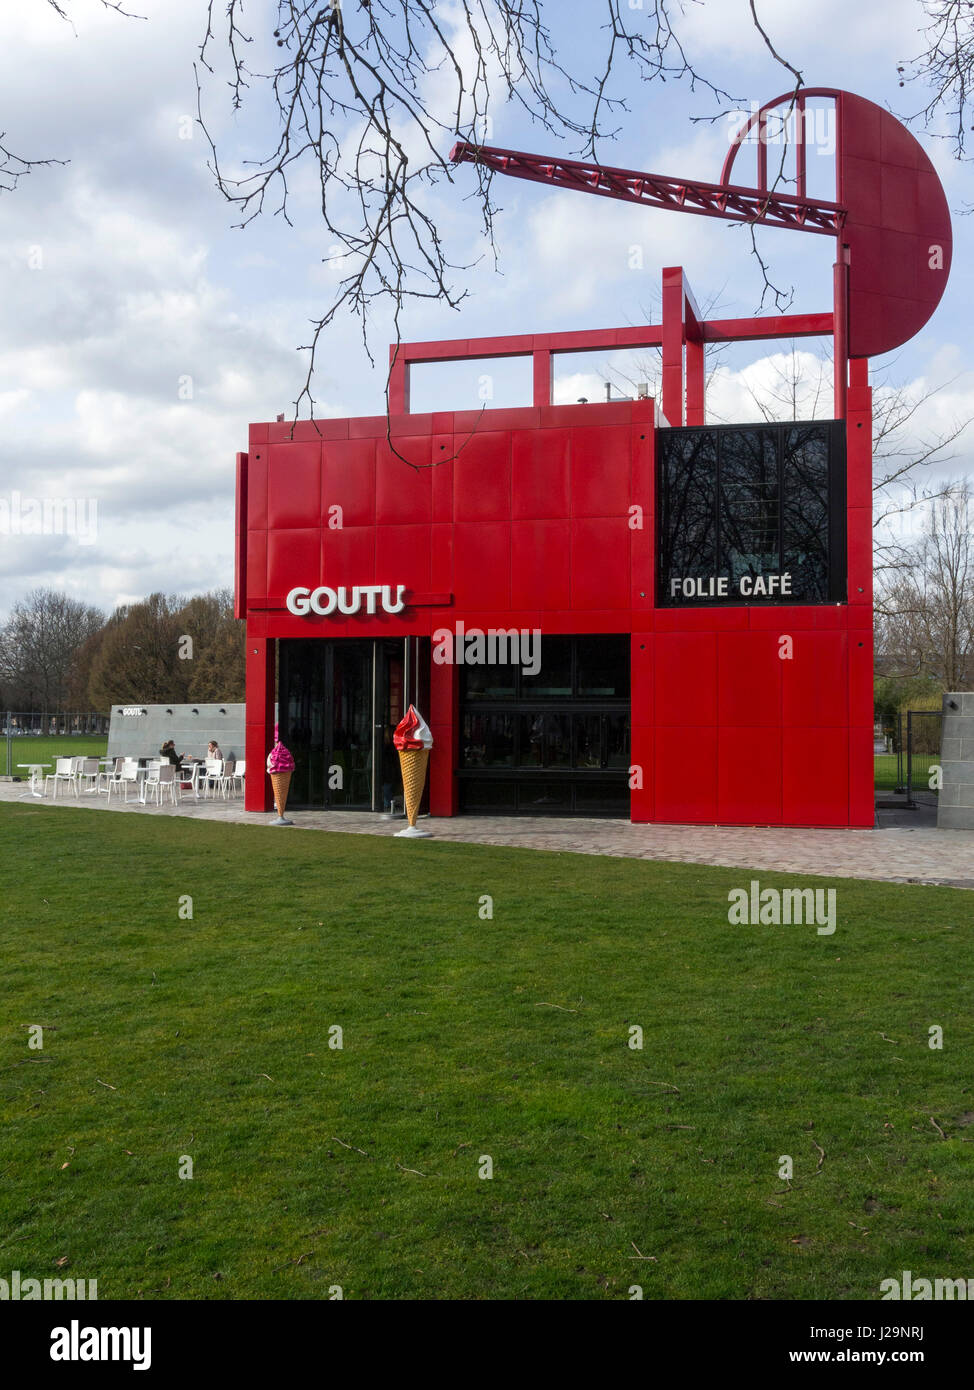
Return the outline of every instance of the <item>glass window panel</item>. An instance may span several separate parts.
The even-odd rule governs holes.
[[[579,781],[575,784],[575,812],[581,815],[628,815],[630,804],[630,792],[627,780],[619,779],[614,782],[593,780]]]
[[[629,713],[605,714],[606,767],[628,769],[630,765],[630,718]]]
[[[495,813],[512,812],[517,809],[516,785],[513,781],[480,779],[461,779],[459,786],[459,799],[460,809],[468,812]]]
[[[580,637],[577,641],[576,672],[576,692],[580,699],[609,698],[628,699],[630,695],[630,640],[628,635],[610,635],[606,636]]]
[[[669,578],[708,578],[716,572],[716,532],[717,434],[715,430],[662,432],[658,435],[661,457],[659,511],[661,558],[661,568],[665,595],[669,595]]]
[[[460,766],[468,768],[494,768],[514,765],[514,715],[505,713],[482,713],[469,711],[464,714],[461,727]]]
[[[516,668],[512,665],[485,664],[474,666],[465,666],[461,668],[461,698],[471,701],[502,700],[513,700],[516,692]]]
[[[774,430],[756,429],[722,432],[720,444],[720,573],[730,577],[733,592],[741,575],[775,573],[779,570],[779,495],[777,441]]]
[[[576,715],[574,719],[575,757],[574,764],[577,769],[590,769],[601,768],[602,762],[601,740],[602,736],[602,716],[597,713],[587,715]]]
[[[570,782],[519,782],[518,787],[517,807],[519,811],[537,814],[570,814],[572,806],[572,790]]]
[[[568,637],[542,636],[540,640],[540,669],[536,675],[521,674],[521,697],[527,699],[570,698],[572,693],[572,676],[571,671],[572,639]]]
[[[826,602],[828,598],[829,556],[829,437],[826,429],[820,425],[788,429],[784,438],[783,506],[784,569],[792,574],[792,588],[795,598],[808,602]]]

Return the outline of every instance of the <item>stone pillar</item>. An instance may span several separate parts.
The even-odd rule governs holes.
[[[949,693],[943,696],[943,718],[940,760],[943,774],[943,783],[939,794],[937,824],[941,829],[974,829],[974,693]]]

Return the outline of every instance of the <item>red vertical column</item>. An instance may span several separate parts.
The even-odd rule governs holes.
[[[551,406],[551,361],[552,353],[548,350],[537,350],[532,353],[533,365],[533,406]]]
[[[393,344],[390,348],[390,371],[388,385],[388,409],[390,415],[400,415],[409,413],[410,406],[409,397],[409,365],[404,355],[402,344]]]
[[[430,726],[434,741],[430,759],[429,803],[431,816],[456,816],[458,809],[458,790],[455,772],[456,751],[458,743],[459,694],[459,669],[453,662],[441,663],[432,661],[430,677]],[[434,633],[433,650],[437,648],[436,638]]]
[[[246,749],[247,775],[245,779],[245,810],[250,811],[270,811],[273,806],[272,788],[266,770],[266,759],[273,742],[275,697],[275,665],[276,643],[274,639],[254,636],[249,622],[246,645]]]
[[[868,383],[868,362],[864,359],[852,359],[847,402],[846,436],[847,442],[848,645],[849,655],[849,786],[850,824],[860,826],[872,826],[875,818],[873,730],[874,716],[873,661],[872,393]]]
[[[662,271],[662,411],[669,425],[676,427],[683,426],[683,354],[685,297],[683,271],[681,267],[669,267]]]

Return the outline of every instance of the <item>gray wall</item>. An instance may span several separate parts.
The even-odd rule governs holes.
[[[943,772],[943,784],[938,801],[938,828],[951,829],[974,829],[974,693],[950,693],[944,696],[941,752],[940,759]]]
[[[156,755],[164,741],[174,740],[177,752],[203,758],[210,740],[217,741],[225,758],[243,758],[245,754],[245,704],[211,704],[185,705],[112,706],[107,754],[112,757],[123,755],[139,757]],[[122,708],[141,708],[147,711],[142,715],[122,715]]]

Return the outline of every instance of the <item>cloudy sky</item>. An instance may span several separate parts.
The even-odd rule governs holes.
[[[0,129],[5,146],[26,157],[69,161],[34,170],[13,192],[0,192],[3,331],[0,343],[0,510],[15,497],[98,502],[94,535],[0,535],[0,615],[31,586],[55,587],[107,609],[157,590],[187,594],[232,583],[233,456],[246,447],[248,423],[290,412],[304,381],[310,321],[326,307],[338,275],[328,263],[330,239],[314,220],[311,178],[298,179],[295,227],[269,215],[245,229],[214,183],[198,127],[193,67],[205,22],[206,0],[129,0],[138,20],[105,11],[96,0],[64,0],[74,24],[59,20],[44,0],[22,0],[0,11]],[[761,279],[741,230],[709,219],[674,216],[513,180],[497,180],[499,274],[488,257],[454,281],[470,292],[460,311],[417,301],[402,316],[403,338],[418,340],[632,324],[656,317],[660,266],[683,263],[700,300],[726,316],[756,312]],[[918,91],[899,88],[896,66],[919,50],[920,0],[767,0],[759,9],[779,52],[801,68],[808,84],[851,89],[904,115],[920,104]],[[713,118],[719,106],[704,89],[643,83],[620,67],[617,92],[630,103],[616,141],[601,148],[606,163],[716,181],[727,149],[729,121]],[[969,345],[971,218],[955,215],[955,264],[945,300],[927,329],[885,364],[885,379],[918,395],[942,388],[917,414],[915,430],[922,442],[974,412],[974,352]],[[764,101],[790,85],[750,23],[748,0],[687,1],[680,32],[693,63],[746,103]],[[343,318],[323,339],[314,386],[319,415],[374,414],[383,408],[384,372],[369,366],[358,323]],[[795,311],[830,309],[832,241],[767,231],[761,241],[777,282],[793,288]],[[728,352],[716,367],[709,404],[715,419],[749,420],[774,383],[782,361],[766,346]],[[258,98],[233,115],[219,72],[203,89],[208,111],[230,169],[266,151],[271,126]],[[455,262],[477,262],[484,251],[470,168],[428,197]],[[546,5],[566,66],[591,71],[605,6],[595,0],[562,0]],[[595,357],[562,359],[555,399],[601,398],[605,378],[646,377],[647,363]],[[413,409],[478,406],[476,373],[427,368],[414,377]],[[497,104],[490,140],[497,145],[567,155],[573,151],[531,125],[516,107]],[[951,160],[947,141],[923,137],[956,213],[974,202],[974,171]],[[521,367],[495,370],[493,405],[527,403],[530,386]],[[259,43],[269,42],[278,6],[270,0],[252,0],[246,11]],[[385,360],[390,324],[380,311],[369,326],[378,364]],[[971,469],[974,426],[947,467],[954,474]],[[456,18],[446,2],[437,10],[448,30]],[[831,413],[827,391],[818,414]]]

